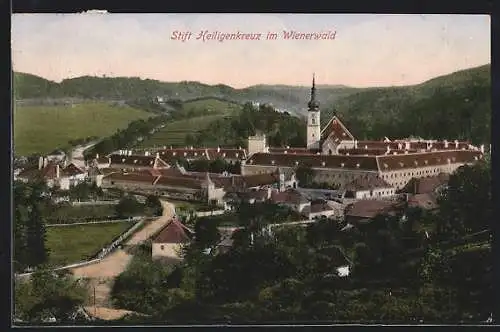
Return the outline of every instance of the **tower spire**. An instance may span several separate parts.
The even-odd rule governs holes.
[[[317,110],[318,107],[319,109],[319,103],[320,102],[316,101],[316,96],[315,77],[315,73],[313,73],[312,87],[311,90],[311,98],[309,104],[308,102],[309,110]]]

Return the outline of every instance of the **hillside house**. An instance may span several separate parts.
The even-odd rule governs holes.
[[[346,185],[344,191],[344,198],[365,199],[382,199],[393,196],[395,195],[396,189],[390,185],[382,179],[378,177],[357,177],[351,182]]]
[[[152,259],[162,259],[173,263],[180,262],[182,259],[181,253],[182,247],[190,242],[194,234],[194,232],[185,226],[177,219],[172,219],[158,234],[153,240],[152,247]]]
[[[345,217],[345,221],[350,224],[357,225],[369,222],[374,218],[379,215],[387,214],[394,215],[400,203],[395,201],[387,200],[376,200],[366,199],[357,201],[347,206],[344,213]]]

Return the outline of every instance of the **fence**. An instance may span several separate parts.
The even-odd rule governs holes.
[[[101,224],[113,223],[122,222],[134,222],[138,220],[136,216],[135,218],[117,219],[88,222],[77,222],[73,223],[55,224],[47,224],[46,227],[60,227],[67,226],[80,225]],[[140,217],[141,220],[152,220],[158,218],[156,217]]]
[[[96,258],[90,260],[72,264],[65,266],[53,269],[52,271],[58,271],[91,265],[99,262],[103,259],[115,249],[119,245],[146,222],[146,219],[142,219],[141,221],[137,223],[126,231],[108,246],[102,249],[98,254],[94,255],[94,257],[97,256]],[[29,273],[16,274],[15,277],[18,278],[23,278],[31,276],[34,272],[27,272]]]

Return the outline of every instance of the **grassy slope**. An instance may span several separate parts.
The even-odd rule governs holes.
[[[125,106],[112,106],[105,103],[84,103],[75,105],[75,107],[67,106],[24,106],[16,107],[14,111],[14,144],[16,154],[24,155],[35,153],[47,153],[58,147],[66,147],[69,140],[83,138],[90,136],[107,136],[112,134],[119,128],[124,128],[133,120],[151,117],[151,113]]]
[[[214,99],[204,99],[206,100],[201,100],[183,103],[183,109],[179,112],[188,111],[196,111],[194,112],[208,110],[210,115],[192,117],[192,118],[175,121],[169,123],[150,138],[142,143],[140,147],[167,146],[185,146],[185,137],[189,134],[194,134],[208,126],[211,122],[222,118],[226,116],[234,116],[241,110],[241,106],[237,104],[222,101]]]
[[[109,244],[113,240],[132,226],[132,222],[116,222],[118,223],[67,226],[53,227],[47,228],[47,235],[46,244],[50,251],[49,263],[56,265],[60,265],[76,263],[89,258],[96,253],[101,248]]]

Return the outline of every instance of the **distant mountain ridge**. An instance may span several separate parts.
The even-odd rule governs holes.
[[[270,103],[276,107],[297,114],[303,113],[306,109],[306,105],[310,94],[310,87],[302,87],[282,85],[258,85],[240,89],[236,89],[224,84],[210,85],[192,81],[172,82],[164,82],[134,77],[99,77],[85,76],[63,80],[60,84],[35,75],[24,73],[14,72],[14,90],[16,99],[20,100],[31,99],[52,99],[63,98],[124,100],[142,98],[153,98],[157,96],[174,99],[187,100],[203,97],[216,97],[241,103],[250,102]],[[328,103],[334,102],[339,98],[359,89],[338,85],[318,85],[318,93],[321,102]]]
[[[459,138],[482,142],[490,142],[491,114],[491,65],[487,64],[434,78],[420,84],[408,86],[390,87],[357,88],[340,85],[318,85],[317,95],[321,105],[321,120],[324,126],[335,111],[358,138],[404,137],[412,135],[433,138]],[[240,89],[236,89],[224,84],[212,85],[186,81],[174,83],[147,79],[120,77],[115,78],[86,76],[63,80],[60,84],[31,74],[14,73],[14,90],[16,99],[33,99],[38,100],[64,98],[111,100],[123,100],[152,99],[158,96],[182,101],[210,97],[239,103],[252,102],[267,103],[295,115],[305,115],[308,101],[310,97],[310,87],[262,84]]]

